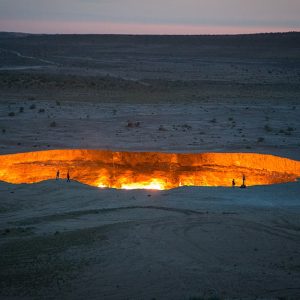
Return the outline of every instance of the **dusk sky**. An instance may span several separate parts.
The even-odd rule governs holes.
[[[236,33],[273,32],[282,31],[300,31],[300,0],[150,0],[29,0],[0,0],[0,31],[10,31],[40,33],[120,33],[143,34],[213,34]]]

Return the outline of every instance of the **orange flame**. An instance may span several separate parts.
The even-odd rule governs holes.
[[[60,178],[65,178],[69,169],[71,178],[86,184],[103,188],[134,189],[153,189],[162,190],[174,188],[181,186],[231,186],[233,178],[238,186],[242,184],[242,176],[246,175],[246,185],[263,185],[296,181],[300,176],[300,162],[271,155],[248,153],[210,153],[190,154],[147,152],[118,152],[95,150],[51,150],[16,154],[0,155],[0,180],[15,184],[24,183],[32,183],[55,178],[57,170],[60,170]]]

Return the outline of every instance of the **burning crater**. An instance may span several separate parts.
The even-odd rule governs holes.
[[[14,184],[39,182],[44,180],[55,179],[57,171],[60,170],[60,178],[65,179],[69,170],[70,178],[92,186],[125,189],[169,189],[181,186],[231,186],[233,178],[237,186],[241,186],[243,174],[246,178],[246,185],[266,185],[296,181],[300,176],[300,162],[271,155],[247,153],[212,153],[190,154],[147,152],[118,152],[95,150],[51,150],[16,154],[0,155],[0,180]]]

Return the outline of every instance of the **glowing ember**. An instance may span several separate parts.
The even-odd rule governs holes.
[[[300,162],[275,156],[250,153],[210,153],[190,154],[147,152],[118,152],[95,150],[52,150],[8,155],[0,155],[0,180],[12,183],[32,183],[55,178],[58,170],[61,178],[65,179],[68,171],[72,180],[76,180],[86,184],[103,188],[134,189],[145,189],[162,190],[174,188],[181,186],[231,186],[234,178],[237,187],[241,185],[243,174],[246,178],[246,185],[264,185],[296,181],[300,176]]]

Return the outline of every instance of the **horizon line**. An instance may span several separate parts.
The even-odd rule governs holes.
[[[0,20],[0,30],[8,32],[23,32],[29,34],[106,34],[129,35],[229,35],[248,34],[271,33],[283,32],[300,31],[299,26],[257,26],[259,25],[245,26],[220,25],[170,24],[158,24],[128,23],[106,22],[97,21],[93,22],[59,21],[55,22],[51,21],[26,21],[20,20],[16,21],[10,20]]]
[[[62,33],[64,32],[60,33],[59,32],[55,33],[50,33],[42,32],[40,33],[23,31],[8,31],[4,30],[4,31],[0,30],[0,34],[12,34],[35,35],[103,35],[107,36],[111,35],[120,36],[228,36],[251,35],[255,35],[278,34],[300,33],[300,30],[277,31],[256,32],[236,33],[198,33],[200,34],[191,33],[181,34],[183,33],[178,34],[174,33],[160,33],[162,34],[156,33],[87,33]]]

